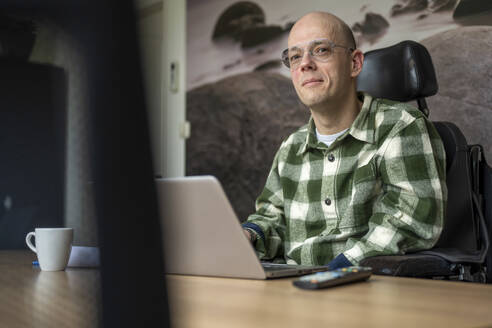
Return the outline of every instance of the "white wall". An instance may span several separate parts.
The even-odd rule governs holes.
[[[185,152],[186,122],[185,114],[186,108],[185,78],[186,74],[186,0],[165,0],[161,1],[139,0],[137,4],[138,26],[140,31],[141,53],[142,63],[150,123],[155,174],[165,177],[185,176]],[[178,68],[174,71],[175,84],[171,84],[171,64]]]

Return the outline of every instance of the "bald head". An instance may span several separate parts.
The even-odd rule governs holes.
[[[312,12],[303,16],[295,23],[290,32],[288,42],[290,47],[291,46],[298,43],[300,39],[328,38],[332,39],[333,42],[355,49],[356,47],[354,36],[350,28],[346,23],[336,16],[326,12]],[[320,34],[315,37],[312,36],[316,34]]]

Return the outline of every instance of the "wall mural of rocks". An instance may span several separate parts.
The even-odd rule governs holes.
[[[213,174],[220,180],[240,220],[244,220],[254,209],[254,201],[264,185],[275,152],[283,139],[308,120],[310,111],[299,101],[290,81],[289,71],[281,65],[280,54],[287,44],[288,32],[297,19],[309,11],[319,10],[332,12],[347,22],[353,31],[359,48],[365,51],[389,46],[407,39],[421,42],[427,47],[433,59],[439,83],[439,93],[428,99],[432,121],[452,121],[461,128],[470,143],[479,143],[485,146],[487,162],[492,163],[492,57],[492,1],[470,0],[355,0],[342,2],[334,0],[282,1],[187,0],[187,54],[187,117],[192,127],[192,133],[187,142],[186,175]]]
[[[187,118],[192,124],[192,136],[187,143],[187,175],[211,174],[217,177],[222,184],[239,217],[244,218],[254,209],[253,202],[261,191],[276,151],[283,139],[298,127],[304,125],[309,118],[309,111],[298,99],[290,80],[282,75],[265,72],[251,72],[232,76],[191,90],[187,95]]]

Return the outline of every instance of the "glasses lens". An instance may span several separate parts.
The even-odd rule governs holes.
[[[288,68],[290,68],[290,65],[288,53],[288,49],[286,49],[282,52],[281,59],[284,65]]]
[[[335,45],[331,41],[327,40],[314,40],[309,43],[307,47],[308,53],[315,59],[319,61],[327,61],[332,54],[333,54]],[[303,59],[305,49],[300,46],[293,46],[293,47],[286,49],[282,52],[282,61],[286,67],[293,69],[297,68],[299,66]]]
[[[333,48],[331,43],[327,41],[317,41],[312,44],[310,48],[310,52],[316,59],[321,60],[321,61],[326,60],[331,56],[333,52]]]
[[[288,57],[289,65],[293,68],[298,66],[302,60],[303,54],[303,50],[299,48],[295,47],[291,47],[293,48],[288,49],[288,54],[287,52]]]

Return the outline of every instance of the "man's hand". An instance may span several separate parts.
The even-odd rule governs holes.
[[[251,233],[246,229],[243,229],[244,232],[247,238],[250,242],[253,242],[253,237]]]
[[[243,231],[249,241],[250,241],[252,240],[251,235],[251,234],[248,230],[244,229],[243,230]]]

